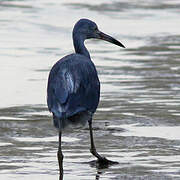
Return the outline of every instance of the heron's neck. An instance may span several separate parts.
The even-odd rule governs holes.
[[[81,36],[77,35],[79,34],[74,34],[76,35],[73,35],[73,42],[75,50],[76,53],[81,54],[89,58],[90,60],[90,55],[87,49],[84,44],[85,39]]]

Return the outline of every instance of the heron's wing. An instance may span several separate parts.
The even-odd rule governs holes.
[[[55,68],[53,69],[52,69],[49,76],[47,94],[48,95],[47,98],[48,107],[51,112],[54,110],[52,109],[63,109],[60,107],[67,102],[68,97],[70,93],[73,93],[74,85],[74,83],[71,74],[65,71],[61,71],[61,70],[58,71],[57,72]]]
[[[54,73],[50,73],[50,76],[48,84],[48,106],[50,111],[60,115],[63,111],[66,115],[66,116],[70,116],[78,112],[86,110],[93,112],[96,110],[99,100],[99,81],[98,79],[96,70],[93,64],[88,63],[90,62],[83,61],[78,63],[78,60],[74,60],[71,64],[67,65],[67,63],[65,67],[58,68],[58,70],[53,69]]]
[[[75,83],[71,73],[69,72],[59,72],[56,77],[56,78],[54,86],[54,92],[56,97],[60,104],[62,104],[66,103],[67,100],[69,95],[70,94],[75,92]]]

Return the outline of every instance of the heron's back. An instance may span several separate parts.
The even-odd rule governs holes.
[[[57,128],[63,128],[70,124],[75,124],[79,123],[84,124],[93,114],[95,112],[99,102],[100,90],[100,86],[98,77],[96,69],[92,61],[88,58],[82,55],[78,54],[72,54],[67,56],[66,56],[57,62],[53,67],[50,72],[48,82],[47,96],[48,108],[53,114],[54,123]]]

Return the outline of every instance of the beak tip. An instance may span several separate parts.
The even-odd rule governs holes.
[[[121,42],[120,45],[122,48],[126,48]]]
[[[123,44],[112,37],[108,35],[103,33],[104,32],[98,31],[97,36],[96,38],[99,39],[101,39],[109,42],[119,46],[123,48],[126,48]]]

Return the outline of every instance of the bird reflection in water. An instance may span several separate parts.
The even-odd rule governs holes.
[[[95,180],[100,180],[100,175],[103,174],[103,170],[105,173],[105,169],[108,169],[110,166],[115,165],[120,163],[116,162],[112,163],[114,164],[100,164],[96,161],[91,161],[90,163],[89,161],[90,167],[94,168],[94,166],[97,170],[95,177]],[[63,171],[63,157],[59,162],[59,180],[63,180],[63,174],[64,176]],[[87,164],[87,163],[88,162],[84,163]]]
[[[115,39],[108,35],[100,31],[97,26],[93,21],[86,19],[80,19],[75,25],[73,31],[73,40],[75,51],[75,53],[66,56],[59,60],[52,68],[50,72],[48,80],[47,97],[47,102],[49,111],[52,112],[54,125],[59,131],[59,145],[57,155],[59,164],[60,180],[64,179],[63,178],[63,156],[61,146],[61,137],[62,131],[70,125],[80,124],[84,125],[88,122],[89,126],[90,136],[90,142],[91,146],[90,151],[97,159],[97,164],[104,166],[118,163],[107,159],[99,154],[96,150],[95,144],[93,139],[92,122],[93,115],[95,112],[99,103],[100,91],[100,84],[97,72],[94,64],[91,60],[90,55],[87,49],[84,44],[84,40],[92,38],[101,39],[109,42],[124,48],[124,45]]]

